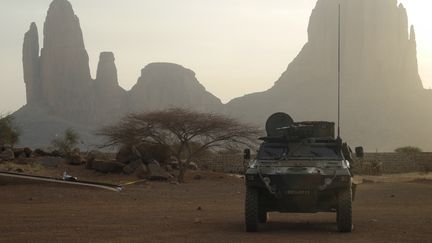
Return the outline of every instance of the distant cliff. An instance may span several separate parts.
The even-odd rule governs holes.
[[[368,150],[391,150],[399,146],[408,145],[419,146],[428,150],[432,149],[432,110],[430,106],[432,99],[432,91],[423,89],[417,66],[415,28],[409,27],[406,9],[395,0],[318,0],[316,6],[311,15],[308,30],[308,41],[287,69],[269,90],[240,97],[224,105],[197,80],[194,72],[179,65],[167,63],[152,63],[143,68],[136,84],[131,90],[127,91],[119,87],[114,54],[110,52],[101,52],[95,80],[90,75],[88,58],[78,18],[67,0],[54,0],[49,7],[44,27],[44,46],[39,50],[37,27],[33,22],[24,37],[23,52],[24,79],[26,86],[27,104],[14,114],[23,129],[22,143],[33,146],[43,146],[69,126],[80,132],[86,144],[98,143],[98,139],[92,135],[95,129],[101,125],[115,121],[128,112],[155,110],[178,106],[207,111],[222,112],[246,121],[262,125],[270,114],[279,111],[287,112],[297,120],[335,120],[337,116],[337,50],[338,4],[341,4],[342,103],[341,108],[342,136],[354,145],[365,145]]]
[[[171,107],[179,106],[217,112],[221,110],[222,103],[218,98],[206,91],[196,78],[194,72],[179,65],[167,63],[156,63],[148,65],[142,70],[142,74],[137,83],[129,92],[119,86],[114,54],[110,52],[101,52],[98,65],[96,79],[91,78],[89,64],[89,58],[86,50],[78,17],[74,13],[72,6],[67,0],[54,0],[50,5],[44,25],[43,46],[39,53],[39,43],[37,24],[31,23],[29,31],[25,34],[23,48],[23,63],[24,79],[26,86],[27,104],[14,114],[23,130],[22,143],[31,146],[45,146],[54,137],[68,127],[75,128],[82,136],[85,141],[91,143],[99,141],[93,134],[94,130],[102,124],[114,122],[128,112],[153,110]]]
[[[337,117],[337,92],[338,4],[341,3],[341,58],[342,66],[341,77],[342,81],[341,112],[342,136],[352,143],[365,145],[369,150],[381,149],[390,150],[403,145],[415,145],[432,150],[432,110],[430,105],[432,100],[432,92],[423,89],[417,67],[415,34],[413,26],[409,30],[406,9],[395,0],[348,0],[344,1],[334,0],[319,0],[311,15],[308,30],[308,41],[300,52],[272,88],[264,92],[251,94],[235,99],[228,103],[226,109],[229,114],[248,121],[263,123],[268,115],[275,111],[285,111],[298,120],[328,120],[335,121]]]

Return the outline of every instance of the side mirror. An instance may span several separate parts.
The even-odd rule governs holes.
[[[244,160],[250,160],[251,158],[251,153],[250,149],[245,149],[244,152],[243,156]]]
[[[365,157],[364,156],[364,152],[363,147],[359,146],[361,147],[356,147],[355,150],[356,157],[361,158]]]

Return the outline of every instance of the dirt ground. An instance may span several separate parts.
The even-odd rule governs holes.
[[[432,181],[430,175],[411,174],[394,176],[355,178],[365,183],[359,184],[354,209],[354,232],[346,234],[337,233],[334,213],[308,214],[290,214],[270,213],[270,223],[261,227],[261,231],[257,233],[248,233],[244,232],[243,202],[244,192],[243,179],[228,175],[200,172],[202,179],[198,180],[191,179],[197,172],[189,174],[188,183],[179,185],[163,182],[144,182],[128,186],[121,192],[117,193],[98,189],[45,183],[23,183],[11,180],[0,179],[0,242],[432,242]],[[98,181],[112,180],[113,176],[98,174]],[[93,172],[86,172],[83,177],[94,177]],[[124,181],[129,178],[115,177],[117,181]]]

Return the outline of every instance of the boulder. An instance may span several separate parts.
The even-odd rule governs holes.
[[[123,167],[123,172],[126,174],[131,174],[135,172],[139,167],[143,166],[143,163],[141,159],[136,159],[138,160],[135,160],[131,162],[127,165]]]
[[[136,159],[136,156],[134,156],[132,150],[130,146],[122,146],[118,152],[116,156],[116,161],[120,163],[127,164]]]
[[[86,159],[88,161],[92,161],[97,159],[98,160],[110,160],[111,158],[106,154],[102,152],[96,150],[92,150],[87,154]]]
[[[179,167],[179,162],[177,160],[173,160],[169,162],[168,163],[168,164],[172,169],[177,170],[178,170],[180,166]]]
[[[25,156],[29,158],[31,155],[33,151],[29,148],[27,147],[24,148],[24,153],[27,155]]]
[[[13,150],[15,158],[26,158],[30,157],[31,153],[32,152],[30,148],[14,148]]]
[[[64,154],[57,150],[53,150],[50,154],[50,156],[57,157],[64,157]]]
[[[52,155],[51,153],[46,151],[42,149],[35,149],[32,154],[33,157],[47,156],[51,156]]]
[[[138,178],[143,179],[147,179],[149,176],[149,169],[148,171],[147,166],[141,163],[141,165],[139,165],[139,166],[135,171],[136,174]]]
[[[199,169],[198,165],[194,162],[189,162],[188,166],[186,167],[190,170],[198,170]]]
[[[39,41],[38,30],[35,22],[31,23],[29,31],[25,33],[23,48],[22,53],[23,51],[23,73],[24,79],[26,86],[26,96],[28,104],[32,104],[40,102],[42,100],[40,80],[39,57]]]
[[[12,149],[5,149],[4,151],[0,153],[0,161],[11,161],[15,159],[15,157],[14,153]]]
[[[172,177],[172,176],[161,167],[157,161],[152,161],[147,164],[148,173],[149,171],[148,178],[150,180],[167,180]]]
[[[165,167],[166,171],[168,172],[172,172],[174,170],[171,165],[167,164]]]
[[[74,165],[80,165],[86,162],[79,152],[75,151],[73,151],[67,155],[67,160],[69,164]]]
[[[94,160],[91,164],[91,168],[99,172],[108,173],[117,173],[122,172],[123,168],[125,165],[121,163],[119,163],[115,161],[107,161]]]

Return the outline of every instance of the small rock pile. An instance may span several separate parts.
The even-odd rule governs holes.
[[[2,147],[4,148],[0,148],[0,162],[5,161],[12,161],[17,158],[30,158],[31,156],[33,151],[29,148],[8,148]]]
[[[29,148],[6,148],[0,149],[0,162],[5,161],[13,161],[18,164],[25,164],[35,161],[46,167],[56,167],[60,164],[81,165],[85,165],[86,169],[92,170],[103,173],[123,173],[129,175],[136,175],[139,179],[158,180],[171,180],[180,168],[179,162],[172,157],[169,149],[167,146],[143,143],[138,145],[121,147],[115,157],[110,154],[94,150],[84,154],[77,148],[67,153],[62,153],[58,151],[48,151],[41,149],[36,149],[33,151]],[[198,165],[192,162],[187,167],[191,170],[198,170]]]

